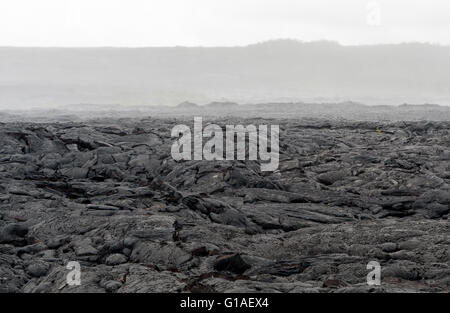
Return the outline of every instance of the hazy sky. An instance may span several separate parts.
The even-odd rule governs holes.
[[[226,46],[243,45],[278,38],[288,38],[308,41],[325,39],[347,44],[393,43],[414,41],[450,44],[450,1],[446,0],[295,0],[0,0],[0,46],[176,46]]]

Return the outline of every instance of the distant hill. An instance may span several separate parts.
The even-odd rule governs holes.
[[[193,103],[188,101],[184,101],[184,102],[178,104],[177,107],[178,108],[188,109],[192,108],[196,108],[199,106],[195,103]]]
[[[140,105],[175,105],[187,99],[196,103],[203,104],[225,98],[232,102],[246,103],[277,102],[338,102],[350,100],[373,104],[429,103],[450,104],[450,47],[425,44],[378,45],[370,46],[343,46],[330,42],[305,43],[286,40],[278,40],[242,47],[194,48],[179,47],[162,48],[0,48],[0,107],[73,104],[80,103]]]

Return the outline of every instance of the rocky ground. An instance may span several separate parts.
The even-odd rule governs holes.
[[[450,208],[450,122],[360,122],[305,119],[242,119],[230,118],[219,121],[224,124],[280,124],[280,166],[277,172],[261,173],[258,162],[224,161],[174,161],[170,154],[170,130],[180,120],[146,118],[100,119],[83,122],[20,123],[12,122],[0,124],[0,292],[356,292],[450,292],[450,227],[448,219]],[[382,286],[368,286],[366,264],[377,260],[382,266]],[[66,285],[67,264],[70,260],[81,263],[81,286]]]

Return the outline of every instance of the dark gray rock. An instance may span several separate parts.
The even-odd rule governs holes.
[[[214,269],[218,271],[227,271],[238,274],[242,274],[243,273],[251,267],[250,265],[246,263],[238,253],[231,253],[233,254],[228,254],[221,256],[217,258],[214,264]]]
[[[4,227],[0,230],[0,243],[10,243],[21,244],[25,243],[24,237],[26,236],[28,232],[28,228],[26,225],[22,224],[15,223],[13,224],[9,224]]]
[[[50,267],[49,264],[42,262],[36,261],[38,262],[34,262],[27,266],[26,270],[28,274],[32,276],[33,277],[41,277],[45,275],[46,275],[49,270]]]
[[[125,255],[116,253],[116,254],[109,255],[104,262],[108,265],[117,265],[122,264],[127,262],[127,258]]]

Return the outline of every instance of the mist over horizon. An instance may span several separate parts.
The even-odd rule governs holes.
[[[39,106],[53,107],[82,104],[138,106],[174,105],[186,101],[204,104],[215,101],[230,101],[242,103],[293,102],[331,102],[354,101],[366,104],[397,105],[405,103],[450,105],[450,73],[449,46],[418,43],[346,46],[330,41],[303,42],[295,40],[272,40],[240,47],[159,47],[137,48],[32,48],[0,47],[0,107],[4,109],[13,107],[24,108]]]

